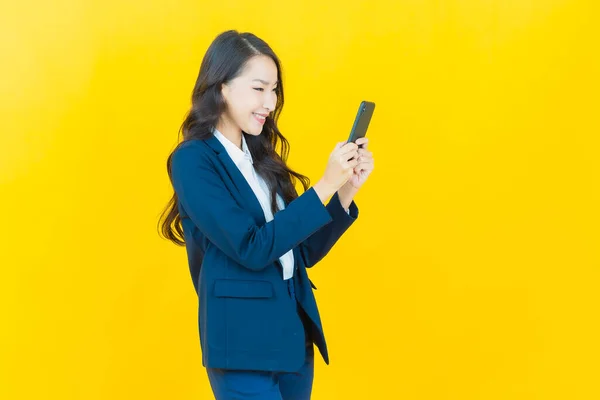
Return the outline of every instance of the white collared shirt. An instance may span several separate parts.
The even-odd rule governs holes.
[[[261,176],[257,174],[253,166],[253,160],[250,152],[247,146],[244,135],[242,133],[242,149],[240,149],[216,129],[213,130],[214,136],[222,143],[230,157],[242,173],[249,185],[252,189],[260,204],[267,223],[274,219],[271,209],[270,196],[270,191],[267,184]],[[280,257],[280,261],[283,268],[283,279],[286,280],[293,276],[294,268],[294,258],[293,251],[291,250]],[[277,202],[280,210],[284,209],[285,205],[283,200],[279,194],[277,194]]]

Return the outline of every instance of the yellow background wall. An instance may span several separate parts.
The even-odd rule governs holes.
[[[0,206],[3,212],[0,233],[0,399],[211,399],[197,339],[196,302],[184,250],[158,238],[156,220],[171,194],[164,163],[175,142],[204,51],[217,33],[230,28],[257,33],[271,44],[283,61],[287,100],[280,126],[293,145],[289,164],[317,181],[336,142],[346,139],[360,99],[378,103],[369,134],[378,166],[357,200],[362,216],[325,260],[309,273],[315,282],[332,355],[329,368],[318,358],[313,399],[600,399],[600,358],[598,317],[600,273],[599,51],[598,6],[592,0],[449,0],[292,2],[104,1],[55,0],[44,2],[3,2],[0,13]]]

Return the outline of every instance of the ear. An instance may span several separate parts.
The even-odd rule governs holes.
[[[226,83],[222,83],[221,86],[221,93],[226,103],[227,101],[228,103],[228,97],[230,92],[230,88],[228,84]]]

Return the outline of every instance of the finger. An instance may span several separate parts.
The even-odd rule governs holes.
[[[374,165],[374,159],[369,157],[361,157],[360,160],[360,164],[362,164],[366,166],[369,166]]]
[[[372,170],[374,167],[374,162],[371,158],[371,160],[366,160],[361,158],[355,169],[358,169],[368,171]]]
[[[372,158],[372,152],[368,150],[363,149],[359,149],[358,152],[360,157],[363,158],[367,159]]]
[[[354,168],[354,169],[356,173],[360,173],[361,171],[365,170],[366,166],[366,164],[364,163],[358,163]]]
[[[343,150],[347,144],[346,142],[338,142],[335,147],[332,153],[332,154],[336,156],[336,157],[344,153],[344,150]]]
[[[352,151],[358,149],[358,145],[357,144],[353,142],[350,142],[345,144],[341,147],[341,151],[342,153]]]
[[[346,152],[341,154],[341,156],[344,160],[357,159],[358,157],[358,153],[355,151],[349,151],[351,152]]]
[[[346,161],[351,160],[356,160],[358,157],[358,153],[356,152],[350,152],[346,153],[343,153],[340,157],[344,160]]]
[[[357,152],[359,148],[358,147],[356,144],[352,143],[342,147],[340,151],[343,153],[356,152]]]
[[[358,160],[354,159],[351,159],[345,163],[345,168],[348,169],[354,169],[358,164]]]
[[[366,163],[370,163],[374,161],[374,159],[372,156],[364,155],[363,155],[359,157],[359,159],[360,161]]]
[[[374,169],[374,165],[370,164],[372,165],[359,165],[356,167],[355,168],[356,173],[359,174],[370,174]]]
[[[356,142],[357,145],[362,145],[362,148],[367,148],[369,140],[368,138],[364,137],[357,139]]]
[[[363,155],[359,157],[361,163],[368,163],[372,161],[373,159],[372,157],[365,155]]]
[[[354,174],[362,179],[366,178],[369,176],[370,176],[371,171],[367,170],[354,170]]]
[[[343,147],[346,143],[347,142],[337,142],[335,146],[334,151],[336,151]]]

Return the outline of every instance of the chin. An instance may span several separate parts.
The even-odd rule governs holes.
[[[259,127],[249,127],[249,129],[245,129],[242,131],[253,136],[258,136],[262,133],[263,127],[257,128]]]

